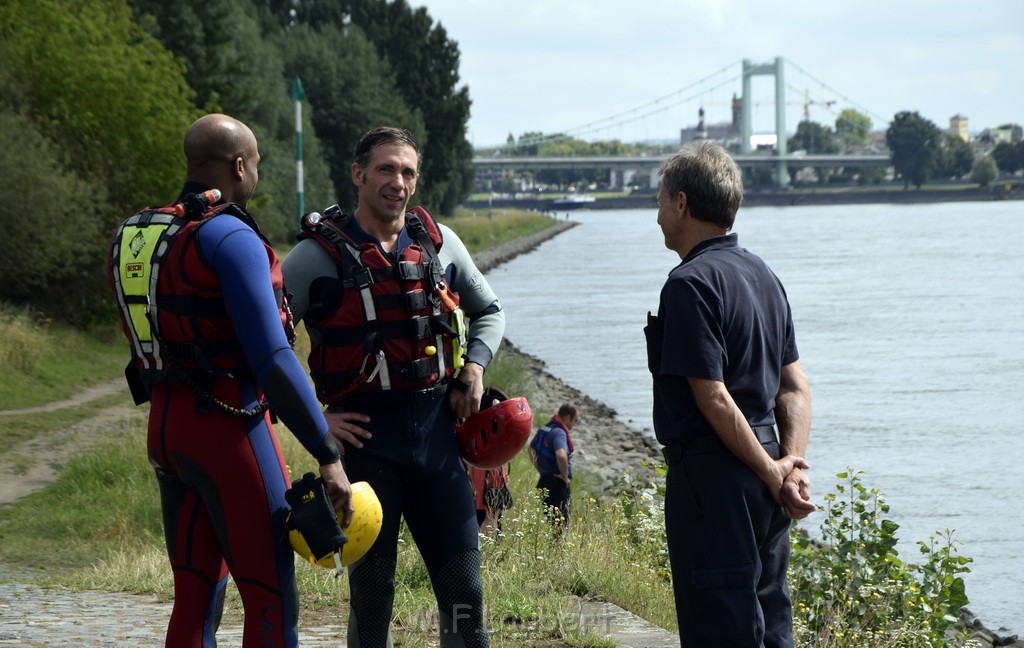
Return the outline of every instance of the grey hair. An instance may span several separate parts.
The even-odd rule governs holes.
[[[725,149],[707,141],[697,144],[688,145],[662,163],[658,171],[662,183],[669,197],[673,198],[681,192],[685,194],[691,214],[698,220],[714,223],[728,230],[732,228],[736,215],[743,199],[742,175],[736,163]]]

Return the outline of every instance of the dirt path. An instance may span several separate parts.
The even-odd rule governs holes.
[[[111,405],[67,428],[44,432],[5,450],[0,458],[0,508],[8,506],[18,499],[37,491],[55,480],[68,461],[93,445],[111,426],[130,422],[144,427],[146,410],[134,407],[122,378],[89,387],[67,399],[29,408],[0,411],[0,421],[4,417],[44,413],[79,406],[119,394],[124,395]]]
[[[54,411],[84,404],[126,390],[124,378],[118,378],[113,380],[88,387],[75,394],[69,399],[47,403],[39,406],[13,410],[0,410],[0,417],[9,416],[27,415]]]

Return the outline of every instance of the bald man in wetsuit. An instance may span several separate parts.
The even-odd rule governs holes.
[[[119,245],[122,238],[137,230],[136,240],[143,241],[142,228],[119,230],[112,249],[111,278],[121,309],[123,327],[133,346],[133,364],[128,367],[129,382],[152,402],[148,430],[148,455],[159,482],[168,554],[174,574],[174,605],[166,636],[167,647],[213,646],[229,571],[241,596],[245,612],[243,646],[297,647],[298,596],[294,578],[294,560],[285,525],[287,507],[284,495],[291,481],[267,412],[268,404],[318,463],[328,494],[346,527],[352,515],[350,485],[316,399],[288,340],[291,324],[283,293],[279,261],[245,208],[258,180],[259,153],[256,138],[246,125],[226,115],[213,114],[197,119],[185,133],[186,180],[179,199],[167,207],[143,210],[144,218],[169,217],[184,198],[216,188],[222,195],[208,207],[185,215],[160,265],[155,291],[142,297],[151,306],[156,351],[147,353],[125,304],[133,301],[120,286],[118,274],[141,251]]]

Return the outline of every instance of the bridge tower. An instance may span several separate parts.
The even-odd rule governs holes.
[[[748,59],[742,60],[742,86],[740,130],[740,153],[750,154],[752,96],[751,95],[751,77],[761,75],[772,75],[775,82],[776,155],[780,158],[776,168],[778,186],[785,186],[788,182],[788,171],[785,159],[787,148],[785,129],[784,60],[781,56],[775,58],[774,63],[754,64]]]

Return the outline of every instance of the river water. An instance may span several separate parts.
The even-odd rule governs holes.
[[[766,259],[786,286],[794,313],[800,357],[812,385],[813,427],[807,455],[817,501],[839,481],[834,475],[850,467],[863,472],[863,484],[883,491],[893,520],[900,524],[898,549],[903,560],[918,561],[916,543],[948,528],[974,562],[965,578],[971,609],[989,627],[1024,634],[1024,435],[1018,427],[1024,416],[1024,202],[981,202],[916,205],[856,205],[741,209],[735,230],[741,244]],[[506,337],[525,352],[543,359],[554,376],[615,409],[623,422],[652,434],[650,383],[642,328],[648,311],[656,311],[661,285],[679,258],[664,248],[654,209],[562,212],[579,225],[487,274],[507,313]],[[822,518],[817,513],[803,523],[814,533]]]

